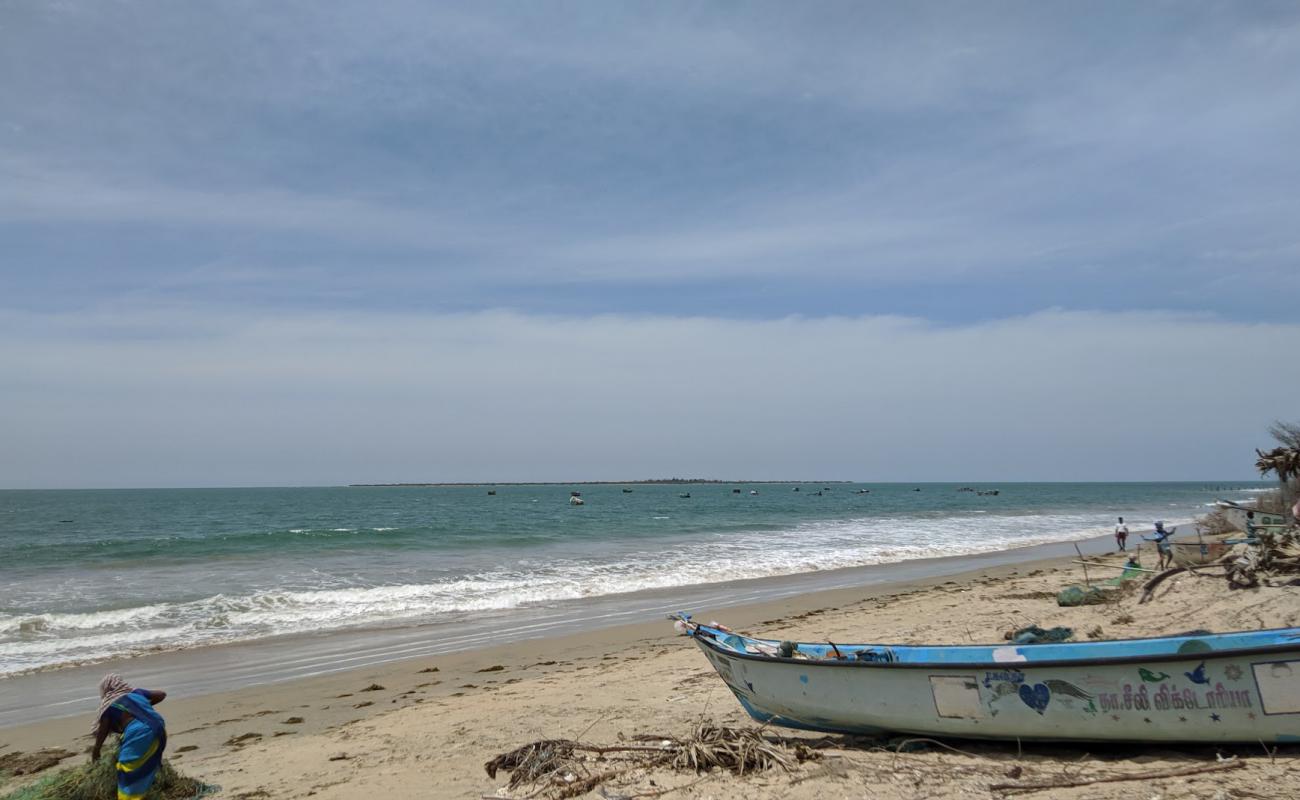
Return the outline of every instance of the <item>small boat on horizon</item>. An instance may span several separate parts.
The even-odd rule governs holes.
[[[758,639],[738,634],[718,624],[699,625],[683,613],[672,616],[679,630],[692,638],[750,716],[763,723],[816,731],[874,736],[886,733],[1006,740],[1247,743],[1300,741],[1300,628],[1029,645],[911,645],[807,643]]]

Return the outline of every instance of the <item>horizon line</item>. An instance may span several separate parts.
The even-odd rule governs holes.
[[[49,491],[160,491],[283,489],[439,488],[513,486],[626,485],[751,484],[777,484],[794,485],[827,484],[878,485],[884,486],[901,485],[911,486],[975,484],[1030,485],[1053,484],[1137,484],[1152,483],[1175,484],[1257,484],[1276,485],[1278,481],[1260,478],[1240,479],[1186,479],[1170,480],[1148,479],[1112,480],[929,480],[923,481],[831,479],[812,480],[726,479],[693,478],[687,479],[580,480],[566,481],[461,481],[317,484],[206,485],[184,486],[115,486],[45,487],[0,487],[0,492]],[[1217,487],[1224,491],[1232,491],[1230,486]]]

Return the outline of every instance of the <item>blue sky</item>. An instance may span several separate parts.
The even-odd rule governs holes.
[[[1300,378],[1277,363],[1300,346],[1300,157],[1300,10],[1292,3],[495,3],[473,4],[50,2],[0,3],[0,332],[8,409],[0,428],[21,455],[0,466],[0,485],[329,483],[359,480],[604,478],[678,474],[924,479],[1210,478],[1249,475],[1249,453],[1272,418],[1292,416]],[[1010,390],[1025,379],[1074,390],[1088,417],[1079,442],[1048,424],[1062,397]],[[1214,387],[1207,405],[1190,399],[1224,360],[1271,377],[1265,396]],[[875,420],[899,439],[806,425],[805,412]],[[941,474],[918,452],[962,438],[972,425],[983,429]],[[1178,448],[1178,460],[1116,465],[1108,452]],[[1109,405],[1101,393],[1144,394],[1158,374],[1166,403]],[[500,383],[460,360],[460,346],[525,381]],[[647,391],[644,374],[615,368],[624,353],[679,393]],[[1074,447],[1068,470],[1025,453]],[[987,398],[989,414],[966,420],[961,393]],[[407,371],[370,373],[390,353],[404,353]],[[379,406],[400,431],[356,423]],[[962,373],[962,391],[931,386],[933,374]],[[963,423],[941,434],[923,419],[954,413]],[[682,329],[696,334],[668,353],[637,338],[677,341]],[[719,365],[762,365],[754,384]],[[748,439],[758,429],[770,447],[758,461]],[[937,344],[984,366],[954,365]],[[317,428],[300,424],[305,407],[322,415]],[[858,405],[825,404],[830,393],[858,398]],[[538,358],[564,376],[532,373]],[[619,403],[612,418],[591,397]],[[727,433],[740,408],[746,430]]]

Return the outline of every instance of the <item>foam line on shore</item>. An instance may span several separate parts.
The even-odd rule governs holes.
[[[669,611],[752,607],[767,603],[787,603],[800,596],[857,589],[874,592],[883,586],[898,586],[974,570],[1073,555],[1073,542],[1059,542],[1031,547],[773,578],[689,587],[685,590],[657,590],[527,611],[531,619],[519,619],[518,612],[485,621],[329,634],[324,636],[288,636],[254,642],[197,648],[118,661],[43,671],[3,679],[8,690],[0,701],[0,728],[35,720],[60,717],[86,699],[86,687],[95,685],[105,671],[129,672],[140,685],[165,686],[179,695],[200,695],[372,669],[397,662],[451,654],[531,640],[549,639],[662,619]],[[1091,551],[1107,548],[1109,537],[1085,540]]]

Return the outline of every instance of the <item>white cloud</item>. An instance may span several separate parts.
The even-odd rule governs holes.
[[[1293,414],[1300,374],[1281,369],[1276,356],[1300,346],[1300,325],[1235,323],[1199,316],[1050,312],[978,325],[942,327],[910,319],[883,317],[754,321],[658,317],[539,317],[497,312],[432,317],[310,314],[256,316],[186,310],[121,312],[103,316],[0,316],[1,439],[10,455],[0,466],[0,486],[315,484],[359,481],[609,479],[685,474],[725,477],[933,480],[1209,479],[1248,475],[1252,447],[1263,442],[1266,423]]]
[[[140,223],[154,226],[185,225],[205,229],[216,228],[294,232],[329,238],[339,238],[427,248],[484,246],[503,234],[485,225],[473,225],[442,210],[383,204],[344,194],[322,194],[271,188],[247,189],[202,189],[121,179],[109,181],[98,176],[0,157],[0,222],[115,223]]]

